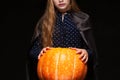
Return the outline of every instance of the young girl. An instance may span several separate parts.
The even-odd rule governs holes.
[[[33,37],[33,44],[31,47],[30,53],[29,55],[31,63],[32,61],[31,65],[33,69],[32,73],[34,72],[35,73],[30,75],[35,77],[30,80],[37,80],[36,69],[38,57],[39,59],[41,55],[44,55],[44,52],[52,47],[65,47],[69,48],[74,49],[77,51],[77,54],[81,54],[80,58],[83,62],[84,63],[88,65],[88,71],[85,80],[96,80],[95,71],[94,71],[96,59],[96,49],[93,37],[91,30],[92,30],[90,25],[89,22],[89,15],[81,11],[75,2],[75,0],[47,0],[47,4],[46,9],[43,15],[38,22],[35,28],[35,31]]]

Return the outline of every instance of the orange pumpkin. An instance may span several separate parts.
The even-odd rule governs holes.
[[[47,52],[42,55],[44,56],[41,56],[38,62],[37,69],[37,73],[40,80],[84,80],[85,77],[87,72],[87,65],[84,64],[79,58],[80,54],[76,54],[76,50],[73,50],[69,48],[53,48],[49,50],[47,50]]]

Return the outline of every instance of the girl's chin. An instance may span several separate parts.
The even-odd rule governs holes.
[[[65,12],[69,9],[65,8],[62,8],[58,10],[61,12]]]
[[[64,12],[68,11],[71,7],[72,6],[63,6],[65,7],[60,7],[58,8],[60,12]]]

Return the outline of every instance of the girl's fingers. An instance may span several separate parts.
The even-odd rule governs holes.
[[[48,50],[52,48],[49,47],[45,47],[47,48],[43,48],[38,56],[38,59],[40,59],[40,55],[41,56]]]
[[[83,56],[79,58],[83,61],[81,62],[84,62],[86,64],[88,60],[88,56],[86,55]]]
[[[49,51],[50,47],[45,47],[47,48],[43,48],[42,52],[43,51],[42,53],[45,53],[48,49]]]
[[[39,60],[41,55],[42,57],[42,50],[38,56],[38,58]]]
[[[82,53],[82,50],[76,50],[78,51],[75,53],[80,54]]]
[[[82,61],[84,62],[87,57],[86,55],[83,55],[81,58]]]
[[[88,56],[84,62],[86,64],[88,60]]]
[[[49,47],[44,48],[47,50],[48,50],[51,48]]]
[[[77,48],[72,47],[68,47],[73,50],[77,50]]]
[[[81,52],[82,53],[78,52],[80,53],[80,57],[78,58],[82,59],[83,56],[84,58],[84,54]]]
[[[88,59],[88,52],[87,54],[86,50],[80,50],[76,53],[80,53],[80,57],[79,58],[85,63],[87,63]]]

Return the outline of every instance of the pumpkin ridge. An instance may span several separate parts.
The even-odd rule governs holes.
[[[55,80],[58,80],[58,66],[60,57],[60,53],[59,52],[57,60],[56,61],[56,67],[55,76]],[[60,52],[58,50],[56,51]]]
[[[44,67],[44,63],[42,63],[41,66],[42,66],[41,69],[42,72],[41,73],[42,78],[40,79],[45,80],[43,69]],[[45,61],[43,61],[45,57],[43,55],[42,57],[44,58],[40,59],[44,62]],[[44,53],[44,55],[45,55],[45,54]]]
[[[74,55],[73,67],[73,69],[72,80],[74,79],[75,67],[75,63],[76,59]]]

